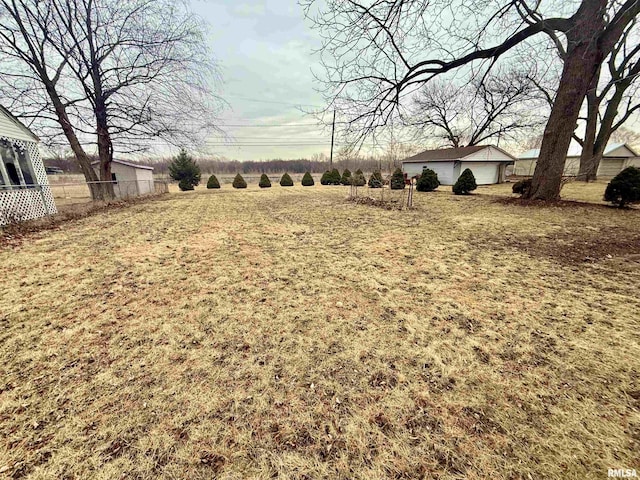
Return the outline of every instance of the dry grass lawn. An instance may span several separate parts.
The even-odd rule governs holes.
[[[34,233],[21,244],[0,250],[3,279],[0,295],[0,478],[178,479],[295,478],[299,479],[468,478],[606,478],[608,468],[640,468],[640,210],[620,211],[602,206],[526,207],[501,202],[489,196],[454,197],[448,193],[416,194],[416,210],[400,212],[346,202],[345,187],[274,188],[264,191],[256,189],[187,192],[70,222],[55,230]]]

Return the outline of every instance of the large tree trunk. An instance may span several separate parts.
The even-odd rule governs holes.
[[[115,199],[114,185],[112,182],[111,163],[113,159],[113,153],[112,144],[109,132],[106,107],[100,99],[97,103],[95,112],[96,118],[97,143],[98,147],[98,153],[100,164],[100,180],[106,183],[102,183],[103,195],[105,199]]]
[[[98,182],[99,178],[92,166],[91,161],[78,139],[69,119],[64,105],[53,86],[47,84],[46,87],[53,104],[60,125],[64,134],[68,141],[87,183],[93,200],[104,200],[103,190]]]
[[[545,128],[541,149],[532,180],[532,187],[526,198],[546,200],[555,200],[559,198],[565,161],[582,103],[593,78],[604,58],[604,54],[599,41],[600,33],[604,31],[604,16],[607,0],[583,0],[580,8],[573,18],[574,26],[567,34],[568,46],[561,78],[556,97],[548,122]]]

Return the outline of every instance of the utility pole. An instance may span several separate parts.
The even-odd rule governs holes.
[[[334,169],[333,168],[333,157],[334,141],[335,121],[336,112],[334,108],[333,116],[332,129],[331,145],[330,158],[330,170]]]

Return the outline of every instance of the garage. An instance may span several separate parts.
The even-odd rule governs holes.
[[[436,172],[441,185],[453,185],[463,171],[467,168],[471,169],[476,179],[476,183],[480,185],[486,185],[505,182],[506,165],[513,165],[516,159],[503,150],[491,145],[477,146],[428,150],[402,161],[402,170],[410,177],[420,174],[424,168],[428,168]]]

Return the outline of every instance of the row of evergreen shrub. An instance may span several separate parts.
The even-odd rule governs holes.
[[[345,169],[342,176],[336,168],[330,171],[328,170],[321,176],[321,185],[350,185],[363,186],[367,183],[363,172],[359,168],[353,175],[349,169]]]
[[[363,186],[367,184],[363,172],[359,169],[353,174],[346,168],[341,176],[336,168],[331,171],[326,171],[321,180],[321,185],[350,185]],[[425,168],[418,180],[416,186],[418,191],[426,192],[433,191],[440,185],[437,175],[433,170]],[[470,169],[466,169],[453,187],[453,192],[458,195],[468,193],[477,188],[474,176]],[[390,185],[391,190],[399,190],[405,188],[404,172],[398,167],[391,176]],[[368,184],[369,188],[381,188],[384,182],[380,171],[374,171],[369,179]],[[239,172],[234,179],[232,184],[234,188],[241,189],[247,188],[247,183]],[[220,183],[215,175],[211,175],[207,182],[207,189],[220,189]],[[262,174],[259,181],[259,188],[271,188],[271,182],[267,174]],[[305,172],[301,182],[303,186],[311,186],[315,184],[310,172]],[[280,185],[284,187],[295,185],[289,174],[285,173],[281,178]],[[190,189],[185,184],[187,188],[179,187],[184,190]]]
[[[247,183],[239,172],[234,179],[232,185],[234,188],[241,189],[247,188]],[[258,184],[260,188],[271,188],[271,182],[268,176],[264,172],[261,176]],[[207,183],[207,189],[217,189],[221,188],[218,180],[215,175],[211,175]],[[281,186],[286,187],[294,185],[293,181],[289,174],[285,173],[281,178],[279,182]],[[306,172],[302,179],[302,186],[313,186],[314,182],[313,178],[309,172]]]

